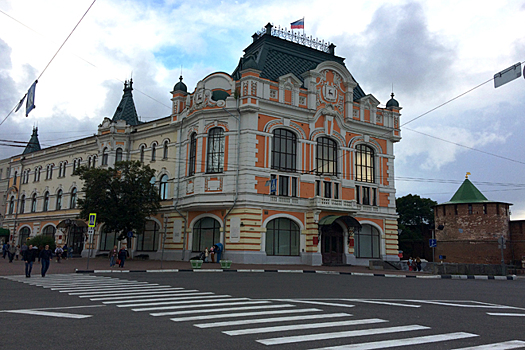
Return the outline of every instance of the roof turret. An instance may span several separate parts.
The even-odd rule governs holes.
[[[391,95],[391,99],[386,103],[386,106],[387,108],[394,107],[398,108],[399,107],[399,103],[398,101],[394,99],[394,94],[392,91]]]
[[[179,78],[179,82],[175,84],[173,91],[182,91],[186,93],[187,93],[187,87],[182,81],[183,79],[182,74]]]
[[[38,135],[37,133],[38,129],[37,127],[33,127],[33,130],[32,135],[27,145],[22,154],[26,154],[34,152],[41,150],[41,147],[39,142]]]
[[[129,125],[135,126],[143,123],[139,121],[134,103],[132,93],[133,88],[132,87],[133,82],[130,80],[124,82],[124,93],[121,100],[119,105],[116,110],[112,119],[112,122],[115,122],[119,120],[124,120]]]

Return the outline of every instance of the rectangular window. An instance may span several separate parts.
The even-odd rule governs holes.
[[[327,198],[331,198],[332,196],[332,183],[330,182],[325,181],[324,184],[324,197]]]
[[[376,206],[377,206],[377,190],[376,188],[372,188],[371,191],[372,191],[371,194],[371,205]]]
[[[362,201],[364,205],[370,205],[370,187],[367,187],[363,186],[362,189],[362,197],[363,195]]]
[[[336,199],[339,199],[339,183],[334,183],[334,197],[332,198]]]
[[[473,213],[473,211],[472,204],[468,204],[468,213],[469,215]]]
[[[289,196],[289,177],[287,176],[279,176],[279,195],[282,196]]]
[[[500,213],[499,207],[499,203],[497,203],[496,206],[496,214],[499,215]]]
[[[321,196],[321,184],[320,180],[316,180],[315,195],[317,196]]]
[[[361,186],[356,186],[355,193],[356,202],[357,204],[361,204],[360,187]]]
[[[446,206],[443,206],[443,216],[446,216]]]
[[[291,196],[293,197],[297,197],[298,187],[298,179],[296,177],[292,177],[291,180],[292,181],[291,186]]]
[[[276,191],[272,191],[272,186],[270,183],[270,193],[271,195],[275,195],[277,194]],[[271,177],[272,182],[274,182],[277,177],[275,177],[277,176],[272,174]]]
[[[487,214],[487,205],[485,204],[483,204],[483,214]]]

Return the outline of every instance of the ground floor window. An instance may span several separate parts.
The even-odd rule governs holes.
[[[45,236],[53,237],[54,238],[56,232],[56,228],[54,226],[48,225],[43,229],[42,234]]]
[[[109,232],[108,233],[106,229],[103,229],[101,233],[100,240],[100,250],[109,250],[113,249],[113,247],[117,245],[117,240],[118,234],[114,232]]]
[[[220,241],[220,225],[218,221],[210,217],[200,219],[194,226],[193,229],[193,239],[192,252],[202,252],[205,248],[209,248]]]
[[[300,245],[300,230],[298,225],[290,219],[284,218],[278,218],[269,222],[267,226],[266,239],[266,255],[285,256],[295,256],[299,255]]]
[[[354,253],[356,257],[363,258],[380,258],[380,235],[378,229],[370,225],[365,224],[358,233],[355,234],[355,240]]]
[[[142,232],[136,234],[136,251],[157,251],[158,234],[160,227],[155,221],[149,220],[146,223]]]
[[[19,244],[22,245],[27,242],[27,240],[29,237],[30,233],[30,229],[27,227],[23,227],[19,232]]]

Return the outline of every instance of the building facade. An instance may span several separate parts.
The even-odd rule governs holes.
[[[138,228],[129,250],[155,258],[186,260],[215,243],[223,243],[225,258],[241,263],[309,264],[367,264],[370,259],[398,260],[397,221],[395,202],[394,161],[393,145],[400,140],[400,105],[392,96],[384,108],[372,94],[366,94],[344,65],[344,59],[335,55],[335,48],[304,37],[291,36],[269,24],[260,32],[255,34],[233,74],[217,72],[204,77],[190,93],[181,78],[172,91],[172,115],[146,123],[140,122],[132,98],[132,82],[126,82],[121,102],[112,118],[105,118],[99,126],[97,135],[60,145],[28,152],[5,161],[9,170],[4,224],[12,233],[10,239],[18,243],[35,234],[53,234],[58,243],[72,244],[79,254],[104,252],[118,244],[115,233],[104,231],[104,224],[98,224],[92,245],[86,239],[86,223],[77,219],[76,199],[81,195],[82,185],[72,173],[79,165],[109,167],[119,160],[139,160],[155,168],[162,208],[143,228]]]

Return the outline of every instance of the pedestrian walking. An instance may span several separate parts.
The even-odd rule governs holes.
[[[3,259],[5,259],[8,249],[8,244],[7,242],[3,242],[2,247],[2,251]]]
[[[113,249],[109,252],[110,266],[110,267],[114,267],[118,258],[119,251],[118,250],[117,246],[115,245]]]
[[[27,244],[24,242],[20,248],[20,254],[23,260],[24,254],[24,253],[28,248]]]
[[[46,245],[44,249],[40,251],[39,258],[40,256],[41,266],[42,264],[41,273],[42,277],[45,277],[50,265],[50,261],[52,258],[53,252],[49,249],[49,245]]]
[[[63,250],[62,254],[62,258],[63,260],[67,260],[68,254],[68,248],[66,243],[62,248]]]
[[[63,253],[63,249],[58,245],[56,248],[54,253],[55,253],[57,263],[60,263],[60,259],[61,259]]]
[[[123,268],[124,266],[125,261],[128,254],[127,249],[126,251],[125,247],[121,247],[118,254],[119,263],[119,267]]]
[[[409,271],[413,271],[413,259],[411,256],[408,260],[408,263],[407,261]]]
[[[20,250],[20,245],[17,245],[15,251],[15,259],[18,260],[19,260]]]
[[[11,242],[10,247],[9,245],[8,253],[9,261],[11,264],[15,256],[16,250],[16,246]]]
[[[31,277],[31,275],[32,267],[38,253],[38,248],[31,245],[29,247],[25,247],[29,249],[25,249],[22,257],[25,263],[25,273],[27,278]]]
[[[417,256],[415,261],[416,265],[416,268],[418,272],[420,272],[422,268],[421,261],[422,260],[418,257]]]

